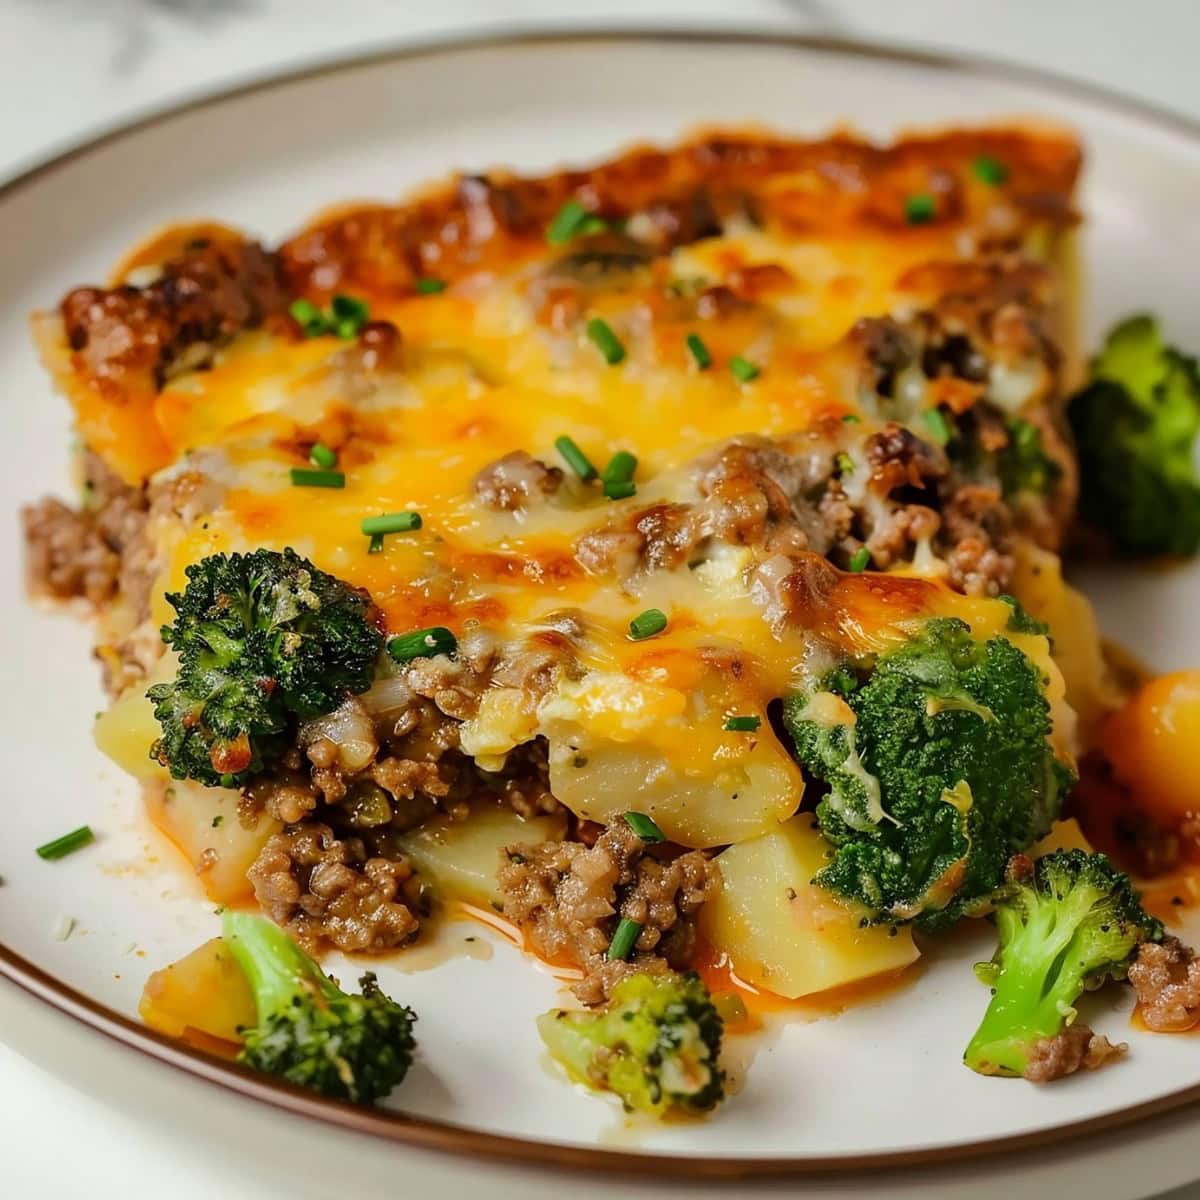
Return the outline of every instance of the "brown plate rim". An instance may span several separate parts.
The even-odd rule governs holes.
[[[526,1165],[672,1177],[720,1179],[790,1175],[836,1175],[859,1171],[939,1165],[1035,1148],[1124,1127],[1200,1101],[1200,1083],[1110,1113],[1043,1127],[1024,1133],[959,1144],[868,1154],[809,1156],[698,1156],[626,1151],[494,1134],[439,1120],[346,1104],[264,1077],[151,1030],[62,982],[0,942],[0,975],[51,1006],[120,1043],[207,1082],[295,1114],[419,1148]],[[1049,72],[979,56],[942,53],[822,35],[616,27],[573,31],[537,29],[486,30],[458,36],[422,40],[267,74],[251,82],[217,89],[176,104],[161,107],[88,138],[0,183],[0,202],[73,161],[172,118],[266,90],[365,66],[486,48],[515,49],[535,45],[603,44],[629,41],[754,46],[854,56],[959,73],[991,75],[1082,100],[1146,121],[1200,145],[1200,121],[1147,102]]]

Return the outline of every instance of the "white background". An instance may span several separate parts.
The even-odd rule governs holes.
[[[1200,78],[1194,49],[1200,29],[1198,0],[694,0],[685,4],[660,0],[493,4],[456,0],[417,4],[376,0],[0,0],[0,179],[89,134],[147,110],[236,81],[353,51],[486,26],[640,24],[674,27],[777,28],[974,51],[1087,79],[1200,118]],[[387,1195],[505,1196],[649,1194],[645,1184],[542,1175],[533,1178],[496,1166],[456,1163],[278,1117],[230,1094],[182,1078],[38,1006],[8,986],[0,986],[0,1117],[0,1197],[101,1197],[246,1200],[331,1196],[337,1179],[355,1199]],[[1160,1123],[1128,1156],[1124,1139],[1111,1138],[1090,1149],[1073,1186],[1050,1181],[1062,1164],[1052,1156],[1026,1168],[1020,1182],[989,1169],[887,1181],[889,1196],[971,1195],[980,1200],[1026,1188],[1031,1196],[1087,1194],[1091,1200],[1145,1195],[1148,1165],[1163,1187],[1200,1175],[1194,1128],[1176,1120]],[[806,1185],[808,1196],[861,1194],[868,1181]],[[794,1194],[795,1185],[776,1185],[771,1193]],[[744,1190],[725,1184],[724,1196]]]

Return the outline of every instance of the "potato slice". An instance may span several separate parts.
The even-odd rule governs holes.
[[[145,985],[139,1005],[139,1014],[148,1026],[172,1037],[184,1037],[190,1029],[230,1043],[241,1042],[239,1027],[254,1025],[256,1018],[255,1001],[245,976],[220,938],[214,938],[178,961],[152,974]]]
[[[1012,589],[1030,614],[1049,625],[1053,644],[1053,656],[1065,680],[1067,701],[1078,715],[1080,744],[1086,746],[1091,743],[1093,731],[1106,712],[1121,704],[1121,692],[1104,659],[1099,628],[1090,601],[1063,580],[1060,560],[1057,556],[1028,543],[1019,543]]]
[[[563,838],[566,825],[565,813],[524,820],[510,808],[490,804],[476,808],[465,821],[453,821],[443,818],[425,824],[401,838],[400,845],[412,859],[421,875],[431,881],[440,897],[486,906],[503,903],[496,880],[502,849],[517,842],[533,844]]]
[[[689,676],[675,663],[661,669],[666,678],[634,678],[618,672],[593,671],[578,681],[567,681],[539,707],[540,728],[548,737],[551,787],[556,797],[581,818],[602,823],[631,810],[650,815],[669,840],[695,849],[746,841],[772,831],[795,812],[803,793],[803,780],[796,765],[750,697],[730,688],[726,679],[693,669]],[[760,716],[759,729],[735,734],[724,728],[729,712]]]
[[[721,893],[701,909],[700,930],[713,948],[725,955],[738,975],[750,983],[792,1000],[903,968],[920,957],[907,926],[860,926],[861,911],[810,882],[826,861],[828,846],[808,813],[791,819],[775,832],[726,849],[717,859],[724,880]]]
[[[252,828],[243,827],[237,811],[239,792],[232,789],[210,788],[189,780],[146,787],[147,810],[151,820],[181,851],[197,873],[209,898],[218,903],[237,903],[251,898],[253,894],[246,873],[268,838],[283,827],[280,822],[261,814]]]
[[[168,650],[159,661],[150,677],[133,684],[115,700],[109,709],[99,714],[93,728],[93,734],[97,747],[124,771],[141,780],[164,780],[168,778],[167,770],[150,757],[150,748],[159,736],[160,727],[153,714],[153,706],[146,696],[147,689],[155,683],[167,681],[174,677],[177,664],[176,656]]]

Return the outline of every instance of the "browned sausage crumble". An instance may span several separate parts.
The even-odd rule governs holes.
[[[694,947],[695,914],[721,887],[718,865],[699,851],[679,853],[673,848],[660,848],[673,857],[654,857],[622,817],[609,823],[590,846],[579,840],[509,846],[497,880],[504,895],[504,915],[526,931],[537,954],[551,961],[567,961],[582,968],[584,977],[571,988],[579,999],[590,1006],[601,1003],[623,977],[639,971],[660,972],[689,965]],[[635,921],[642,927],[629,961],[608,961],[605,955],[620,917]]]
[[[1178,1032],[1193,1028],[1200,1020],[1200,963],[1193,951],[1176,938],[1170,936],[1161,943],[1145,942],[1139,947],[1138,955],[1127,975],[1137,995],[1140,1015],[1147,1027],[1157,1032]]]
[[[1052,1037],[1040,1039],[1031,1049],[1023,1077],[1033,1082],[1049,1082],[1074,1073],[1081,1069],[1094,1070],[1125,1053],[1129,1047],[1124,1043],[1112,1044],[1102,1035],[1096,1034],[1087,1026],[1077,1022]]]

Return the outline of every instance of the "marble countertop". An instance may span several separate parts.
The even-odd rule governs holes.
[[[357,0],[350,6],[323,0],[0,0],[0,179],[8,178],[49,155],[148,111],[266,74],[415,40],[512,26],[724,28],[812,32],[992,56],[1099,84],[1200,119],[1200,80],[1189,47],[1200,32],[1200,4],[1187,0],[906,0],[614,0],[551,4],[533,0],[440,0],[436,6],[397,0]],[[644,1185],[521,1173],[488,1164],[457,1163],[294,1121],[175,1075],[45,1010],[9,986],[0,987],[0,1068],[0,1146],[3,1156],[1,1192],[15,1199],[171,1196],[173,1200],[267,1200],[331,1196],[335,1178],[358,1197],[437,1189],[446,1197],[485,1194],[490,1197],[558,1195],[651,1194]],[[1170,1182],[1180,1184],[1194,1174],[1194,1124],[1163,1121],[1138,1141],[1140,1161],[1171,1162]],[[1012,1191],[990,1168],[935,1179],[888,1177],[890,1197],[970,1194],[980,1200]],[[1096,1196],[1141,1196],[1128,1156],[1117,1162],[1115,1137],[1087,1160]],[[807,1196],[861,1195],[862,1181],[805,1185]],[[1032,1195],[1040,1195],[1036,1166],[1026,1174]],[[790,1195],[797,1187],[777,1183],[765,1192]],[[724,1185],[722,1195],[742,1194],[738,1185]]]

